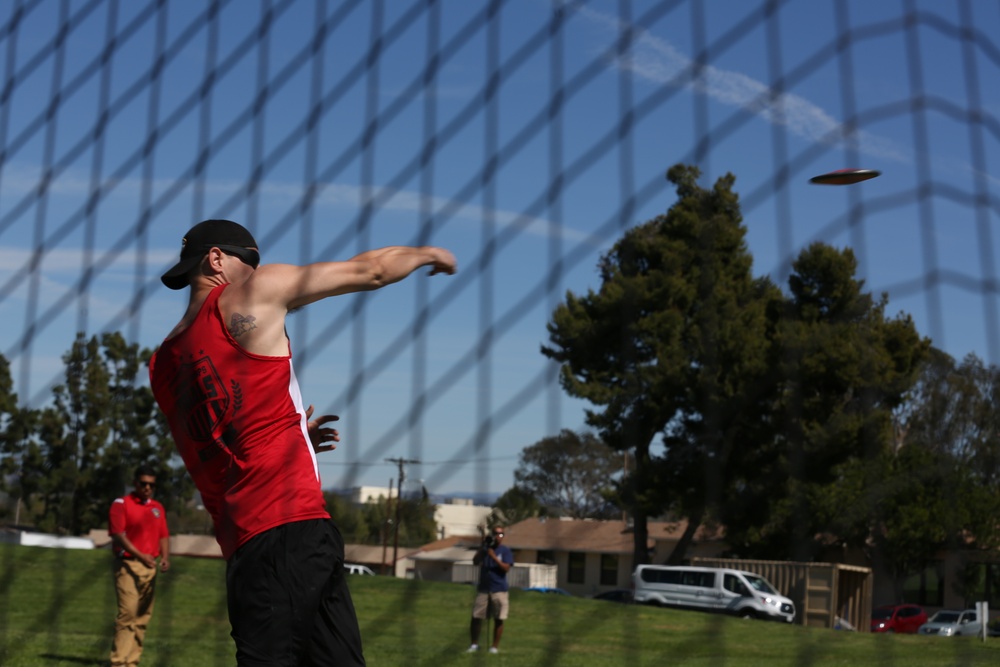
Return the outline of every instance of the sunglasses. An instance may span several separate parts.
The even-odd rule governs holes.
[[[253,249],[238,246],[226,245],[220,245],[216,244],[208,247],[217,247],[226,254],[238,257],[241,261],[254,269],[258,268],[260,261],[260,255],[258,251]]]
[[[153,489],[157,488],[156,487],[156,482],[138,481],[137,480],[136,485],[140,487],[147,487]]]
[[[504,533],[502,532],[496,531],[492,534],[495,536],[500,536],[500,537],[504,536]]]

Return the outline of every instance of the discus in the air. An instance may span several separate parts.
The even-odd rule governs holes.
[[[814,184],[827,185],[847,185],[854,184],[877,177],[882,173],[878,170],[866,169],[844,169],[838,170],[812,177],[809,181]]]

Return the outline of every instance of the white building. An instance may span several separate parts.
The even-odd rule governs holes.
[[[371,486],[352,487],[346,493],[336,492],[340,495],[342,495],[352,503],[356,505],[363,505],[372,502],[376,502],[381,498],[396,498],[398,494],[398,489],[394,488]]]
[[[485,527],[492,508],[487,506],[475,505],[471,499],[449,498],[435,505],[434,521],[437,525],[439,540],[454,536],[478,536]],[[397,497],[398,489],[394,488],[371,486],[361,486],[352,488],[341,494],[353,504],[361,505],[381,499]]]
[[[447,499],[445,503],[436,505],[435,509],[434,518],[438,528],[438,538],[442,539],[457,535],[462,536],[475,536],[480,534],[480,530],[485,528],[487,519],[493,508],[487,506],[475,505],[469,499]]]

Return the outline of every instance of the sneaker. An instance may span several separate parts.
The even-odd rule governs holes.
[[[467,650],[466,652],[469,653],[474,653],[478,651],[480,647],[476,644],[472,644]]]
[[[499,652],[498,648],[496,647],[492,647],[489,649],[489,653],[492,654],[498,654]]]

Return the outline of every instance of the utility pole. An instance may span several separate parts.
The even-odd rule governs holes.
[[[387,462],[398,464],[398,478],[396,508],[396,519],[394,529],[394,538],[393,551],[392,570],[395,577],[398,552],[398,537],[400,518],[401,497],[405,475],[404,464],[419,464],[420,460],[415,460],[399,458],[386,458]]]
[[[388,497],[386,500],[386,513],[381,532],[382,544],[383,548],[381,565],[379,574],[386,575],[386,562],[389,525],[391,521],[392,495],[393,487],[393,479],[390,477]]]

